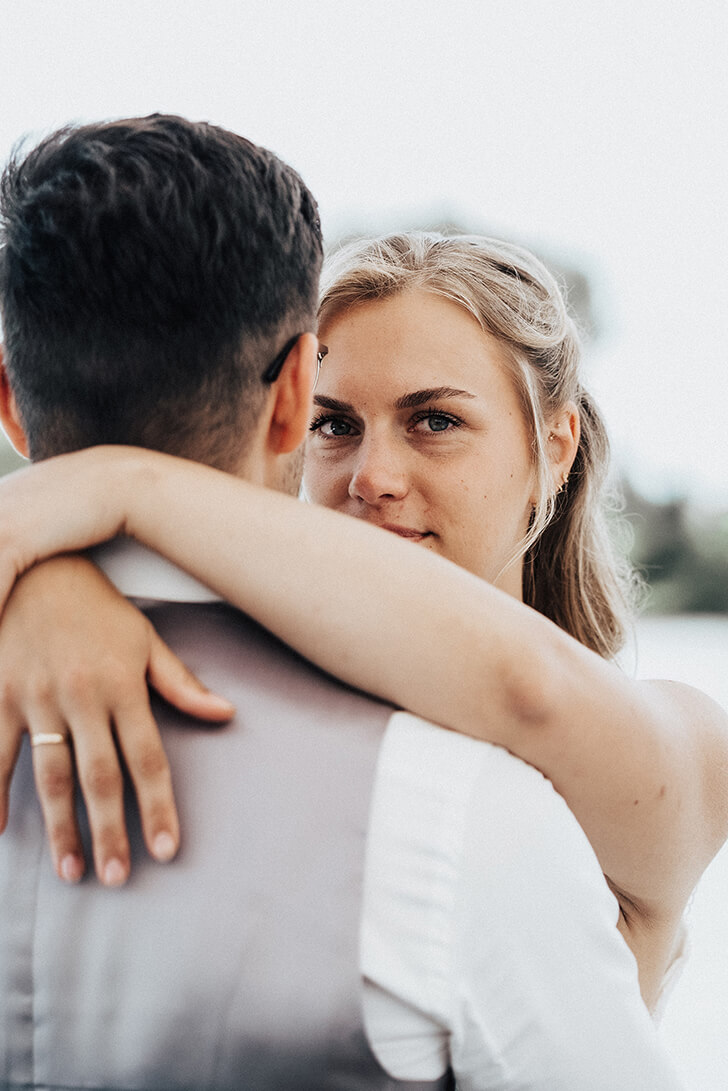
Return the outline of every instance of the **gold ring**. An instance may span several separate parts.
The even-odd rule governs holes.
[[[31,746],[34,747],[42,745],[65,743],[68,741],[66,735],[59,733],[37,733],[31,736]]]

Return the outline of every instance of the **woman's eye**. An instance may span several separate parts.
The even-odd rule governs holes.
[[[313,419],[309,427],[310,432],[317,432],[325,437],[332,438],[346,437],[353,434],[354,430],[352,424],[343,418],[335,417],[319,417]]]
[[[462,423],[459,418],[440,412],[435,412],[429,411],[416,417],[413,422],[413,426],[418,432],[435,433],[440,433],[449,431],[460,426]]]

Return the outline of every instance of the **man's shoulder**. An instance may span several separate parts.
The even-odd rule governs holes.
[[[560,815],[571,814],[549,780],[538,770],[502,747],[449,730],[404,710],[396,710],[390,719],[381,763],[385,772],[391,771],[401,779],[417,784],[432,783],[439,792],[447,793],[461,801],[467,800],[478,787],[497,791],[499,799],[509,798],[509,811],[515,811],[516,802],[521,803],[517,811],[527,819],[530,813],[553,809]]]
[[[466,875],[478,871],[482,876],[500,874],[503,884],[521,884],[528,871],[535,882],[563,884],[573,875],[577,883],[592,888],[612,902],[591,844],[564,800],[540,771],[498,746],[454,733],[404,711],[391,716],[380,751],[375,799],[380,822],[388,828],[388,837],[405,838],[421,845],[436,843],[448,856],[454,870]]]

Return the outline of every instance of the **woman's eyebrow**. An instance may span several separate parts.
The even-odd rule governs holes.
[[[332,398],[321,395],[314,395],[313,404],[333,411],[345,413],[354,413],[354,408],[351,404]]]
[[[395,408],[399,410],[416,408],[429,402],[444,399],[462,397],[474,399],[476,395],[464,390],[447,387],[439,387],[420,390],[401,396],[395,403]]]
[[[394,406],[395,410],[403,410],[415,408],[433,401],[462,397],[475,399],[476,395],[468,391],[449,387],[440,387],[436,388],[428,388],[403,395],[395,401]],[[320,394],[315,394],[313,400],[314,405],[336,412],[347,413],[355,413],[354,405],[349,403]]]

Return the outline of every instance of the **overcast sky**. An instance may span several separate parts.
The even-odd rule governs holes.
[[[20,135],[39,135],[64,122],[163,111],[216,121],[270,147],[297,167],[318,197],[328,238],[353,225],[366,231],[418,225],[439,215],[521,241],[580,265],[592,279],[603,336],[589,349],[589,377],[607,413],[616,448],[642,486],[660,495],[672,490],[693,492],[712,503],[728,506],[728,349],[724,329],[728,307],[728,214],[726,207],[728,4],[723,0],[615,0],[551,0],[494,4],[457,0],[323,0],[317,3],[167,0],[8,0],[0,5],[0,155],[4,159]]]

